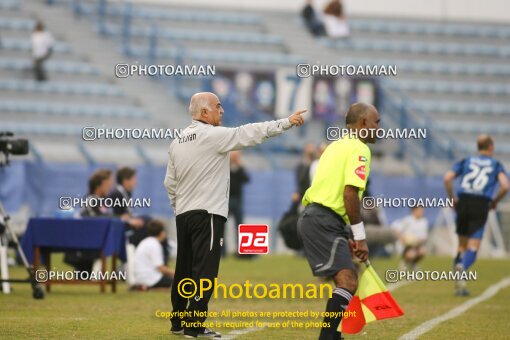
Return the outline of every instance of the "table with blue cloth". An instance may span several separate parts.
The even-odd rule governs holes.
[[[101,272],[106,274],[106,257],[112,257],[110,274],[113,278],[107,281],[104,274],[100,280],[59,280],[49,279],[45,282],[48,293],[52,283],[91,283],[100,285],[100,291],[104,292],[107,284],[111,285],[112,292],[116,292],[116,282],[115,275],[111,275],[116,269],[116,260],[118,256],[122,261],[126,261],[126,244],[124,224],[120,219],[97,218],[62,219],[52,218],[31,218],[21,242],[22,247],[29,262],[33,264],[35,272],[37,271],[41,260],[41,248],[48,254],[45,260],[45,265],[48,270],[52,270],[51,265],[51,252],[59,252],[73,250],[98,250],[101,255]]]

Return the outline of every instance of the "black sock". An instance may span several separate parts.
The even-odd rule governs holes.
[[[335,288],[333,291],[332,297],[328,300],[326,308],[326,312],[331,312],[336,313],[344,311],[352,298],[353,293],[344,288]],[[323,327],[320,333],[319,340],[336,340],[340,338],[340,332],[337,331],[339,325],[341,321],[342,317],[333,317],[325,317],[323,321],[325,324],[329,324],[329,327]]]
[[[461,252],[458,252],[454,260],[454,269],[456,265],[462,262],[462,256]]]

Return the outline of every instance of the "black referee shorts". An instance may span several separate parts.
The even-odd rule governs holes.
[[[201,279],[208,279],[213,283],[218,274],[224,230],[226,219],[222,216],[210,214],[205,210],[193,210],[176,216],[177,236],[177,254],[174,281],[172,287],[171,298],[174,312],[190,311],[191,316],[183,319],[175,317],[170,320],[175,328],[181,328],[182,321],[193,323],[203,323],[206,318],[195,316],[194,311],[207,312],[210,298],[214,290],[214,286],[200,297],[199,292],[192,298],[184,298],[178,293],[179,282],[184,279],[192,279],[198,286]],[[190,332],[198,334],[203,331],[203,327],[193,327]]]
[[[477,238],[482,236],[481,229],[485,226],[488,216],[491,201],[484,197],[464,194],[465,195],[459,195],[459,198],[456,209],[457,214],[456,223],[456,231],[459,236],[473,237]]]
[[[331,277],[341,270],[346,269],[351,269],[355,270],[355,266],[352,260],[352,256],[348,241],[348,239],[352,239],[352,232],[339,215],[328,208],[317,204],[313,203],[306,206],[298,221],[298,232],[303,242],[305,256],[308,261],[314,276],[320,276]]]

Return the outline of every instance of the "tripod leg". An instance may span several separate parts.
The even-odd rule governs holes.
[[[7,239],[1,236],[0,237],[0,265],[1,279],[4,280],[8,280],[9,276],[7,258],[8,243]],[[2,290],[4,294],[9,294],[10,292],[10,286],[9,282],[2,282]]]
[[[29,264],[24,252],[14,231],[10,227],[9,221],[10,217],[7,215],[1,201],[0,203],[0,215],[4,217],[5,222],[6,230],[10,231],[12,237],[12,241],[15,243],[19,254],[26,268],[29,275],[29,279],[28,282],[32,285],[33,297],[36,299],[44,299],[44,292],[36,280],[34,268]],[[38,265],[39,247],[36,247],[36,259],[34,259],[34,265],[37,261],[36,269]],[[5,240],[5,247],[7,247],[7,240],[3,239]],[[7,262],[7,257],[3,255],[3,259],[4,257]],[[7,269],[6,271],[2,271],[2,273],[7,273]],[[2,242],[0,242],[0,246],[2,246]],[[2,256],[0,256],[0,262],[2,257]]]

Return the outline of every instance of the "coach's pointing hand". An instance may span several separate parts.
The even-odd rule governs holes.
[[[302,116],[303,113],[307,111],[308,110],[299,110],[295,112],[288,118],[291,124],[295,126],[300,126],[304,123],[304,119]]]

